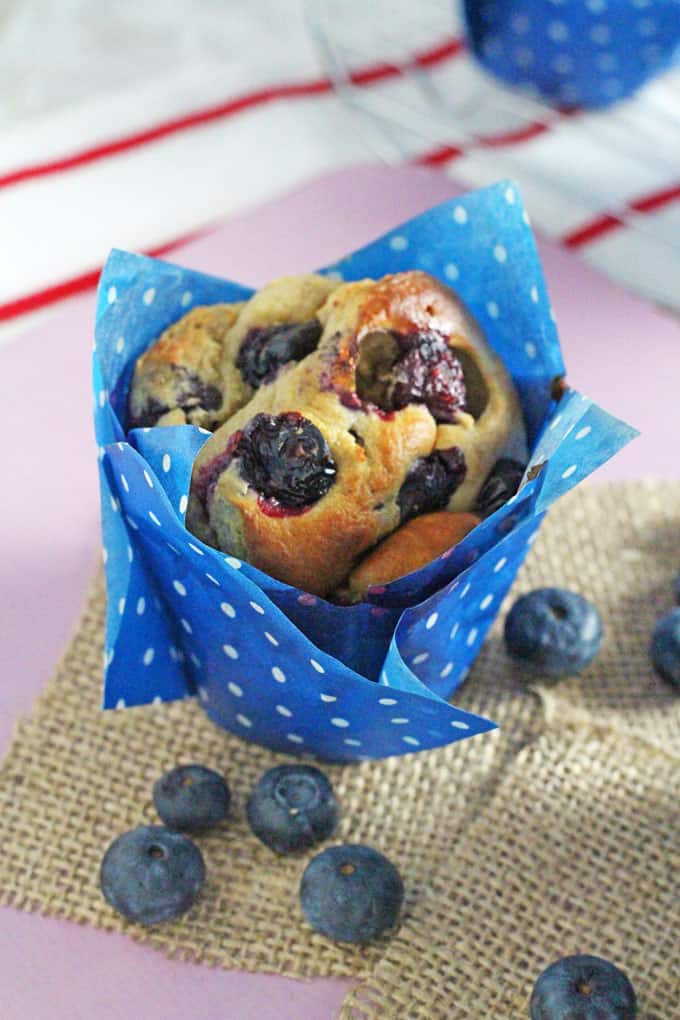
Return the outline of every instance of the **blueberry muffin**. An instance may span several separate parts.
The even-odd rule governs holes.
[[[248,302],[197,307],[167,329],[137,362],[129,392],[127,428],[190,424],[213,430],[248,401],[258,387],[313,350],[321,336],[321,327],[315,313],[338,284],[321,276],[309,274],[279,279],[258,291]]]
[[[336,286],[315,314],[322,329],[315,348],[277,374],[265,375],[248,403],[228,419],[200,451],[194,466],[186,526],[206,542],[242,558],[275,577],[316,594],[328,595],[344,580],[359,557],[406,520],[436,510],[471,510],[479,491],[498,458],[524,431],[515,389],[500,359],[491,351],[476,324],[452,292],[425,273],[416,271]],[[225,346],[241,335],[239,354],[229,347],[228,358],[245,360],[243,322],[245,308]]]

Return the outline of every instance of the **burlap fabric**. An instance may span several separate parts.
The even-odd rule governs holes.
[[[244,821],[243,802],[258,774],[283,758],[216,730],[193,701],[102,714],[98,709],[104,604],[101,578],[94,584],[85,613],[62,663],[28,719],[22,721],[0,773],[0,806],[5,829],[0,866],[0,901],[125,932],[172,955],[220,965],[299,976],[351,975],[359,978],[343,1009],[344,1018],[525,1018],[532,981],[545,963],[570,951],[591,951],[607,956],[627,968],[639,994],[642,1020],[680,1020],[679,892],[680,696],[651,673],[646,650],[654,621],[672,605],[672,580],[680,564],[680,482],[598,485],[576,491],[552,511],[511,594],[547,583],[574,587],[598,603],[607,633],[600,658],[583,676],[549,687],[531,680],[506,658],[500,638],[503,613],[455,703],[499,720],[501,730],[436,751],[383,762],[327,768],[344,807],[338,841],[367,841],[387,853],[400,867],[408,892],[400,932],[367,949],[337,946],[308,931],[297,905],[297,886],[307,858],[277,859],[251,836]],[[196,760],[224,771],[236,796],[230,820],[200,841],[210,875],[205,893],[190,914],[172,924],[148,930],[121,921],[101,898],[96,880],[102,851],[119,831],[155,818],[149,795],[153,782],[168,766]]]

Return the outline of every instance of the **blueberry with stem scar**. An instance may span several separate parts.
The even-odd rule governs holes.
[[[230,803],[230,793],[228,785],[220,774],[204,766],[192,764],[179,766],[164,774],[155,784],[153,790],[154,805],[161,819],[168,828],[178,831],[191,832],[202,832],[216,825],[226,817]]]
[[[532,668],[536,672],[555,678],[576,674],[586,668],[598,653],[602,638],[602,628],[600,616],[595,606],[578,593],[556,588],[541,588],[524,595],[516,601],[506,619],[504,633],[507,650],[514,657]]]
[[[544,970],[536,982],[530,1001],[530,1020],[634,1020],[637,1015],[637,1004],[634,989],[625,973],[608,961],[591,955],[577,955],[564,958],[554,963]]]
[[[146,925],[152,925],[173,919],[188,910],[198,897],[205,878],[205,867],[201,851],[188,837],[159,826],[142,826],[118,836],[107,850],[100,866],[100,887],[105,898],[114,909],[128,919]]]
[[[370,847],[361,845],[347,845],[328,848],[312,859],[303,874],[300,889],[300,898],[302,909],[310,925],[317,931],[337,941],[365,944],[374,940],[397,923],[404,896],[403,882],[396,867],[382,854]]]
[[[329,837],[337,825],[339,814],[339,807],[331,784],[326,776],[317,768],[307,765],[292,764],[278,766],[265,773],[258,782],[247,801],[247,818],[252,831],[264,844],[277,853],[286,854],[306,849]]]

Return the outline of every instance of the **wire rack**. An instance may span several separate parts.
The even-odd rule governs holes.
[[[677,262],[676,279],[680,279],[680,224],[658,223],[635,210],[626,200],[612,201],[610,182],[597,172],[596,160],[587,182],[582,175],[565,172],[566,167],[538,159],[523,146],[503,146],[502,154],[486,141],[494,132],[553,129],[569,131],[571,117],[541,101],[537,95],[504,87],[468,58],[463,74],[457,60],[446,71],[415,59],[441,39],[464,36],[462,17],[452,0],[420,0],[416,3],[381,0],[306,0],[305,11],[308,30],[339,96],[354,115],[354,122],[370,152],[388,164],[420,160],[446,146],[467,156],[451,165],[456,176],[473,185],[483,184],[502,176],[512,176],[526,193],[543,197],[532,203],[532,217],[547,233],[560,236],[547,214],[551,200],[576,211],[583,222],[609,215],[658,249],[659,257]],[[578,118],[578,144],[616,159],[619,194],[636,195],[636,182],[642,179],[680,180],[680,71],[664,76],[662,88],[653,83],[633,100]],[[401,69],[385,88],[364,88],[357,82],[355,72],[378,61]],[[680,308],[680,295],[663,293],[650,295],[666,304]]]

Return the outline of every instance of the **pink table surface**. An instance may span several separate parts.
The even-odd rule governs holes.
[[[0,477],[3,481],[3,523],[0,535],[0,751],[7,745],[14,720],[28,708],[48,677],[77,619],[100,546],[89,373],[94,300],[90,294],[0,350],[5,439],[0,448]],[[1,908],[0,913],[0,983],[3,1020],[107,1020],[131,1015],[149,1020],[249,1020],[329,1020],[336,1017],[347,983],[320,979],[305,984],[277,977],[218,971],[172,961],[123,937]],[[597,275],[576,258],[543,241],[540,246],[572,383],[644,433],[596,477],[678,476],[680,324]],[[268,204],[235,217],[218,230],[172,254],[175,261],[254,285],[281,273],[308,269],[337,257],[461,189],[436,171],[368,166],[326,176]]]

